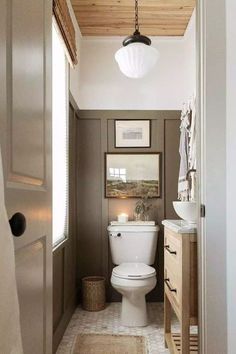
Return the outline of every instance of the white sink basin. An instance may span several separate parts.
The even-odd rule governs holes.
[[[179,201],[174,201],[173,204],[174,209],[178,216],[189,223],[196,223],[197,219],[197,204],[196,202],[186,201],[185,202]]]

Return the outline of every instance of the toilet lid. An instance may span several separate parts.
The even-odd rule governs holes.
[[[156,274],[156,270],[154,268],[143,263],[123,263],[113,269],[113,275],[114,275],[121,278],[130,279],[143,279],[151,277],[155,275]]]

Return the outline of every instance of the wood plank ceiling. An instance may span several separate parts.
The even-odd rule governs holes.
[[[134,33],[134,0],[71,0],[81,32],[85,36],[126,36]],[[142,34],[152,36],[183,36],[195,6],[196,0],[139,0],[139,16],[140,30]]]

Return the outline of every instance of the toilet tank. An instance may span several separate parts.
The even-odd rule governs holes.
[[[132,222],[127,222],[129,223],[118,225],[109,225],[108,228],[109,241],[110,245],[112,260],[113,264],[118,265],[122,263],[132,262],[137,263],[144,263],[148,265],[154,264],[155,260],[159,227],[153,223],[153,225],[144,222],[144,223],[140,225]]]

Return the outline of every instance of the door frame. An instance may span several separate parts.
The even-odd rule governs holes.
[[[217,0],[213,2],[209,0],[198,0],[197,7],[197,79],[198,85],[197,89],[198,143],[198,172],[199,194],[198,198],[199,204],[205,206],[206,216],[201,218],[199,206],[198,230],[198,259],[199,281],[199,353],[227,353],[227,311],[226,272],[226,146],[226,30],[225,1]]]

